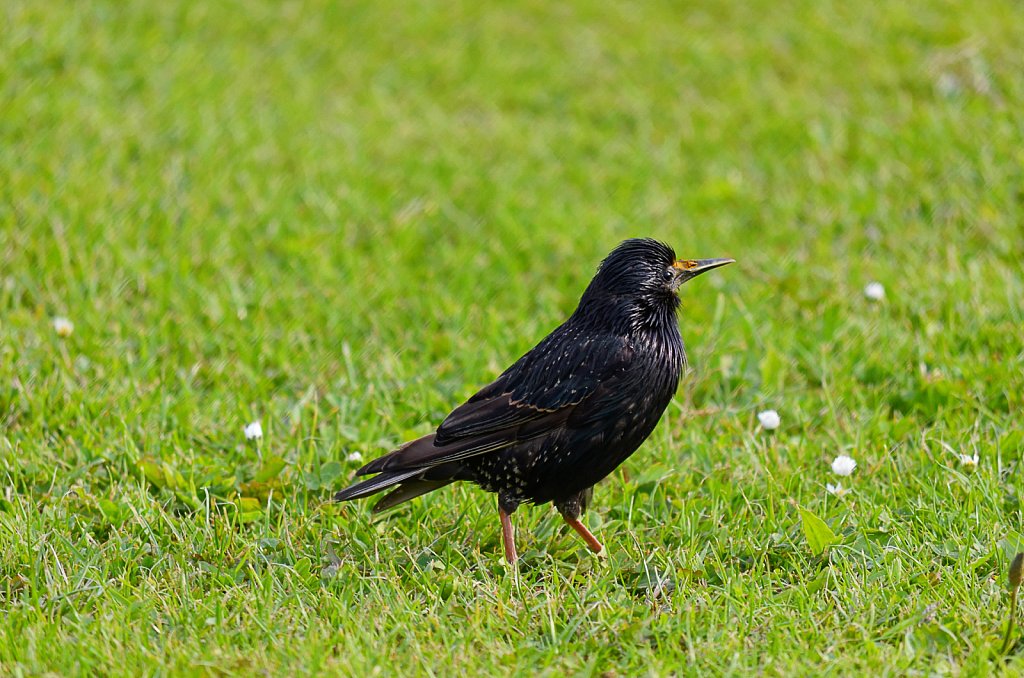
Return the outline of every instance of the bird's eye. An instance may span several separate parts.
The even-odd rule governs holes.
[[[672,280],[675,276],[674,269],[669,268],[669,269],[664,270],[662,274],[662,278],[664,282],[668,282]]]

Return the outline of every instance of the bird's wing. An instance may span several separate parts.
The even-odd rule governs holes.
[[[590,336],[578,341],[572,332],[550,335],[496,379],[451,413],[438,428],[435,434],[413,441],[363,467],[358,474],[431,467],[503,449],[519,442],[541,436],[563,427],[577,406],[600,392],[607,392],[625,373],[633,354],[632,346],[625,338],[612,335]]]
[[[435,444],[444,444],[464,438],[491,434],[543,418],[580,403],[594,393],[600,385],[621,374],[632,358],[632,348],[625,338],[613,335],[601,335],[576,341],[571,332],[562,335],[549,337],[519,360],[495,381],[450,413],[438,428]]]

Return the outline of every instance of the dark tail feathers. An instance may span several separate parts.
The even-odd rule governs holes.
[[[364,481],[359,482],[335,494],[334,499],[340,501],[355,500],[375,494],[409,479],[422,473],[422,469],[414,469],[408,471],[393,473],[385,473]]]
[[[455,462],[430,465],[429,460],[419,459],[434,452],[433,443],[434,433],[406,443],[395,450],[366,464],[356,472],[357,476],[379,474],[374,477],[354,484],[335,494],[334,499],[338,501],[354,500],[372,495],[390,488],[395,488],[376,503],[373,508],[374,513],[383,511],[459,480],[469,479],[461,465]],[[410,462],[417,466],[408,469]]]
[[[335,494],[334,499],[338,501],[354,500],[369,496],[393,487],[398,486],[378,501],[373,507],[373,512],[380,512],[452,483],[456,479],[429,480],[419,477],[424,471],[420,469],[396,473],[385,473],[368,480],[357,483]]]

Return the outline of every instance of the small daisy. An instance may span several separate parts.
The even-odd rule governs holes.
[[[259,421],[254,421],[245,426],[244,431],[245,438],[248,440],[258,440],[263,437],[263,433],[261,425]]]
[[[979,461],[979,455],[976,453],[972,455],[961,453],[957,455],[959,463],[967,470],[973,471],[977,468]]]
[[[840,483],[835,484],[827,483],[826,488],[829,493],[837,497],[842,497],[849,493],[851,490],[842,487]]]
[[[831,465],[832,472],[837,475],[845,477],[850,475],[857,466],[856,461],[847,455],[838,455],[833,461]]]
[[[355,451],[350,453],[346,457],[346,461],[351,462],[360,462],[364,459],[359,451]]]
[[[59,337],[65,338],[72,334],[74,327],[73,323],[66,317],[55,317],[52,322],[53,328]]]
[[[953,75],[947,72],[943,72],[938,76],[936,83],[936,87],[940,94],[946,97],[952,97],[960,93],[961,87],[959,80]]]
[[[883,285],[878,282],[870,282],[864,289],[864,294],[866,298],[872,301],[880,301],[884,299],[885,295],[885,290]]]
[[[780,417],[776,410],[767,410],[757,414],[758,421],[763,429],[770,431],[777,429],[780,425]]]

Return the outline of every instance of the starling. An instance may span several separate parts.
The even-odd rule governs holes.
[[[678,288],[692,277],[735,261],[729,258],[677,260],[671,247],[651,239],[629,239],[620,244],[604,259],[571,316],[491,383],[449,414],[434,432],[403,445],[357,470],[356,476],[375,475],[335,494],[336,501],[357,499],[391,489],[373,508],[377,513],[457,481],[470,481],[497,495],[505,555],[510,564],[517,559],[511,515],[522,502],[551,503],[594,553],[600,553],[604,547],[579,520],[591,498],[593,487],[629,457],[652,432],[676,390],[686,359],[677,321]]]

